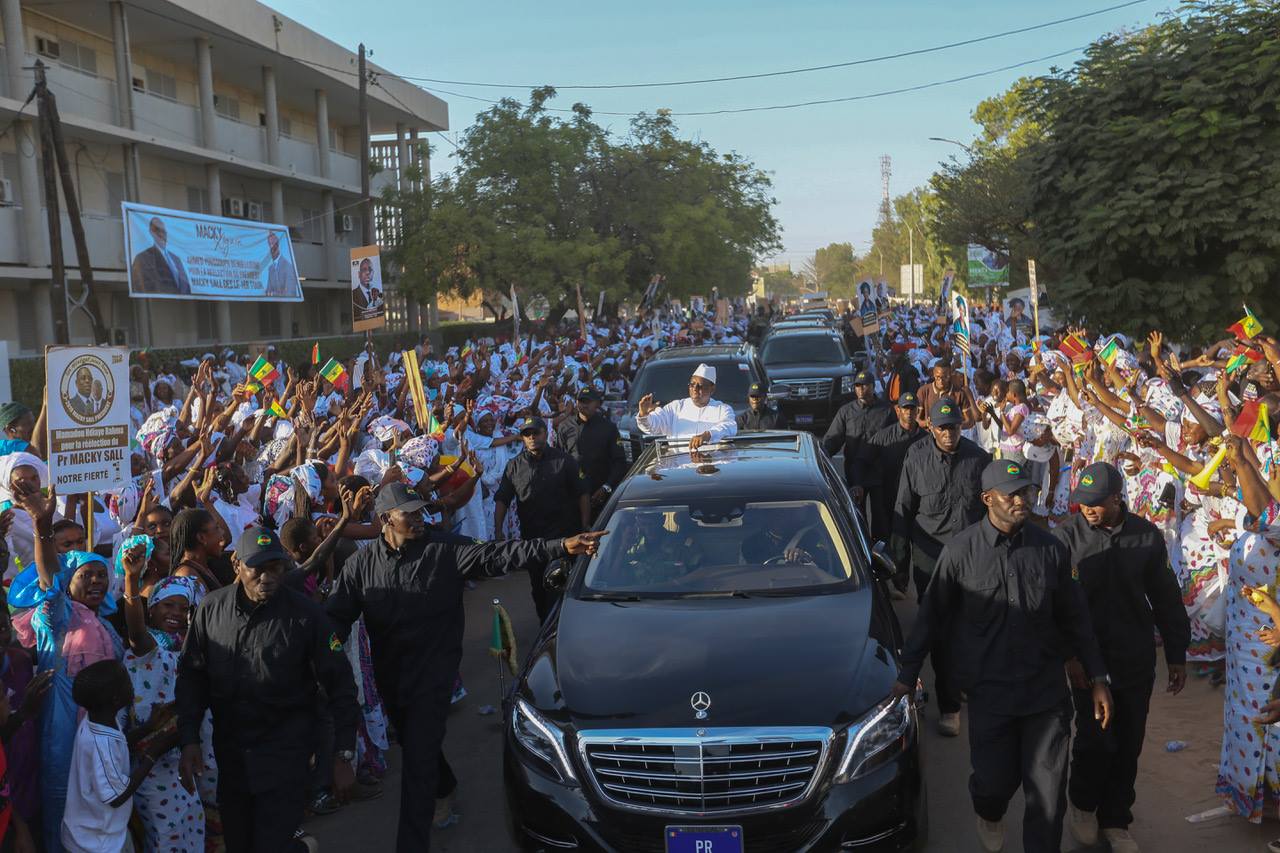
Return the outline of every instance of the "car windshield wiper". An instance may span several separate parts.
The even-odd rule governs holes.
[[[597,592],[595,593],[589,593],[578,596],[579,600],[594,601],[622,602],[641,601],[641,597],[635,594],[617,593],[607,593]]]
[[[742,590],[723,590],[721,591],[714,591],[687,593],[678,594],[678,597],[683,599],[724,598],[748,598],[752,597],[750,593]]]

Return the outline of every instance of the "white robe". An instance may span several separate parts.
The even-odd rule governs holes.
[[[706,432],[710,432],[710,441],[714,442],[733,437],[737,432],[736,416],[732,407],[713,399],[709,400],[706,406],[700,408],[688,397],[667,404],[645,416],[637,416],[637,426],[643,433],[661,435],[671,438],[689,438]]]

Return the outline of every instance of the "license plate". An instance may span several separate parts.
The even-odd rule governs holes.
[[[665,831],[667,853],[744,853],[741,826],[712,826],[692,827],[668,826]]]
[[[795,417],[796,424],[801,425],[811,425],[814,421],[814,416],[810,414],[797,414]]]

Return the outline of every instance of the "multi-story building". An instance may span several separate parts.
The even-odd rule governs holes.
[[[48,229],[35,103],[23,105],[34,84],[34,66],[40,60],[57,103],[88,244],[101,318],[115,340],[138,346],[164,347],[343,334],[351,330],[348,249],[363,243],[357,55],[253,0],[0,0],[3,40],[0,46],[0,334],[12,353],[34,353],[55,342]],[[128,292],[120,204],[126,200],[183,210],[259,219],[288,226],[306,302],[286,303],[131,299]],[[446,103],[369,62],[368,108],[370,133],[393,137],[397,168],[374,171],[371,196],[396,183],[427,132],[447,129]],[[74,247],[63,206],[63,243],[69,294],[81,291]],[[93,333],[85,317],[74,311],[69,332],[72,342],[91,342]],[[420,312],[399,297],[392,319],[403,324]]]

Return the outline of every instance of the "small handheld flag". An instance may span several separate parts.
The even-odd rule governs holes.
[[[1106,365],[1112,365],[1115,361],[1119,352],[1119,345],[1113,336],[1107,343],[1099,353],[1099,357]]]
[[[279,376],[279,372],[276,367],[260,355],[254,362],[249,371],[249,375],[264,386],[273,382]]]
[[[495,598],[493,608],[489,653],[498,660],[500,665],[505,662],[512,675],[517,674],[519,667],[519,661],[514,633],[509,615],[503,606]]]
[[[331,357],[320,370],[321,376],[330,382],[336,387],[345,389],[348,379],[346,370],[342,363]]]
[[[1080,365],[1088,362],[1094,355],[1087,343],[1074,334],[1069,334],[1061,342],[1059,349],[1073,364]]]
[[[1246,316],[1230,326],[1227,330],[1238,339],[1245,340],[1251,340],[1263,331],[1262,325],[1251,311],[1245,306]]]
[[[1240,413],[1234,420],[1232,424],[1232,432],[1236,435],[1256,443],[1262,443],[1270,440],[1271,435],[1268,409],[1267,404],[1254,400],[1244,402]]]
[[[1226,366],[1226,370],[1229,374],[1235,372],[1261,360],[1263,356],[1262,352],[1241,344],[1237,344],[1233,353],[1229,359]]]
[[[281,405],[278,400],[273,399],[268,408],[268,412],[274,417],[282,419],[289,419],[286,410]]]
[[[320,364],[320,354],[318,342],[314,342],[311,354],[311,362],[314,366]]]

